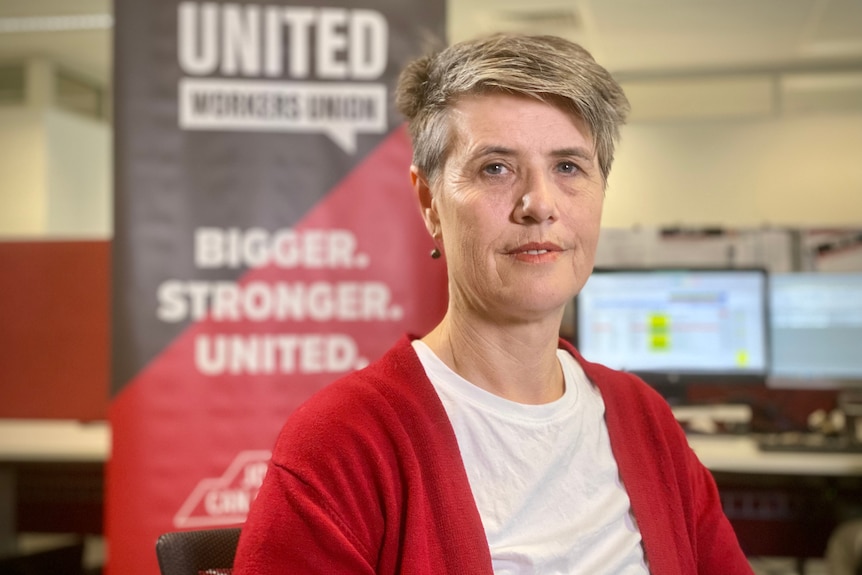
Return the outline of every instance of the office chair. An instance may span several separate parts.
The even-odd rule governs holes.
[[[825,555],[827,572],[836,575],[862,575],[862,518],[846,519],[837,525],[829,537]]]
[[[209,571],[214,575],[226,575],[232,570],[241,528],[228,528],[202,529],[197,530],[168,532],[161,535],[156,542],[156,552],[161,575],[200,575]]]

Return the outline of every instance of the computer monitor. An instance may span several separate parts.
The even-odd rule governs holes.
[[[639,375],[673,403],[684,401],[686,386],[696,383],[741,383],[764,384],[769,368],[767,309],[768,296],[766,271],[762,269],[694,269],[652,268],[618,269],[596,268],[575,301],[575,343],[585,359]]]
[[[772,274],[769,282],[771,361],[769,384],[776,387],[828,388],[849,386],[862,387],[862,273],[795,272]]]

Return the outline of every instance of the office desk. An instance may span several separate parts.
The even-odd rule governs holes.
[[[841,453],[781,452],[761,452],[752,438],[744,435],[688,435],[689,444],[704,464],[713,472],[799,476],[862,477],[862,453],[845,454]]]
[[[47,523],[45,530],[68,531],[83,530],[91,533],[101,528],[102,482],[104,464],[110,456],[111,443],[108,423],[104,421],[85,423],[63,420],[34,420],[0,419],[0,556],[16,552],[18,530],[41,530],[42,524]]]
[[[862,454],[769,452],[760,451],[752,437],[730,435],[689,435],[689,443],[702,462],[711,470],[718,486],[725,512],[733,525],[744,551],[750,556],[779,556],[796,557],[802,566],[806,558],[822,558],[828,538],[834,528],[844,519],[862,514]]]
[[[689,443],[702,461],[713,473],[719,486],[725,509],[748,555],[820,557],[832,527],[840,518],[841,506],[855,502],[862,508],[862,454],[829,454],[761,452],[751,437],[730,435],[689,435]],[[18,526],[32,524],[33,518],[16,516],[22,502],[16,500],[24,485],[19,484],[18,478],[44,477],[45,473],[60,470],[56,482],[77,478],[84,482],[92,482],[95,473],[98,479],[111,451],[110,429],[107,422],[0,420],[0,555],[13,550]],[[80,514],[64,513],[64,508],[55,501],[47,501],[55,520],[80,520]],[[87,502],[92,512],[101,515],[101,500]]]
[[[0,461],[59,461],[104,462],[109,457],[111,445],[109,425],[106,421],[82,422],[67,420],[0,419]]]

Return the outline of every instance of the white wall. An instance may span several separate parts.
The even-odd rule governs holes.
[[[43,237],[84,238],[107,238],[112,234],[111,130],[108,124],[51,108],[37,108],[21,106],[0,107],[0,239]]]
[[[44,115],[44,126],[46,137],[47,199],[47,233],[65,237],[84,236],[90,238],[110,238],[112,234],[112,166],[111,133],[109,126],[103,122],[51,108]]]
[[[608,186],[603,223],[607,227],[686,225],[758,226],[762,225],[841,226],[862,224],[862,114],[826,115],[733,121],[689,121],[685,123],[635,123],[624,127]]]
[[[862,113],[737,121],[640,122],[625,126],[608,186],[603,225],[612,228],[628,228],[633,226],[714,225],[745,227],[765,225],[820,226],[860,226],[862,222]],[[111,127],[107,124],[52,108],[0,107],[0,237],[38,236],[85,237],[110,237],[112,230],[112,178]]]
[[[41,112],[22,106],[0,106],[0,234],[13,237],[39,235],[43,233],[46,222],[45,168],[44,133],[41,127]]]

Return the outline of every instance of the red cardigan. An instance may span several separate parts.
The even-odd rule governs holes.
[[[233,574],[352,574],[493,575],[489,549],[453,431],[444,408],[405,336],[379,361],[324,388],[289,417],[276,443],[270,467],[243,529]],[[753,573],[720,506],[717,489],[709,471],[698,461],[664,399],[636,377],[587,362],[563,340],[560,345],[574,355],[603,396],[612,448],[642,536],[649,568],[653,575],[732,575]]]

